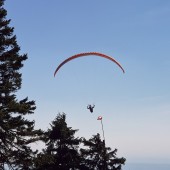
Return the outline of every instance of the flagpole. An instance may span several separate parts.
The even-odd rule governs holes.
[[[103,141],[105,142],[104,129],[102,120],[102,116],[99,116],[97,120],[100,120],[101,122],[102,129],[103,137]]]
[[[103,170],[107,170],[106,156],[105,140],[104,131],[103,125],[102,118],[100,115],[97,120],[101,120],[102,129],[103,135],[103,148],[104,152],[103,159]]]
[[[102,131],[103,133],[103,139],[105,143],[105,141],[104,130],[102,120],[101,118]]]

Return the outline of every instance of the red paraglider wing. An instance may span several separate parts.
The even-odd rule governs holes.
[[[101,53],[95,52],[87,52],[85,53],[80,53],[70,57],[63,61],[57,68],[54,73],[54,77],[55,76],[59,69],[65,64],[71,60],[76,59],[76,58],[90,55],[94,55],[102,57],[110,60],[115,63],[120,67],[124,74],[124,72],[125,72],[123,68],[116,60],[111,57]]]

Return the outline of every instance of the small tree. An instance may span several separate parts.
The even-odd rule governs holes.
[[[72,128],[67,126],[66,120],[66,116],[63,112],[63,114],[58,114],[55,120],[53,121],[52,122],[51,127],[44,135],[44,141],[47,147],[48,148],[44,149],[42,153],[40,153],[35,161],[35,165],[36,169],[37,169],[47,170],[54,169],[61,170],[59,169],[66,170],[79,168],[80,159],[78,151],[79,145],[81,141],[79,138],[75,138],[74,136],[77,131],[78,130],[73,130]]]
[[[107,169],[114,170],[121,170],[121,166],[125,163],[125,158],[117,158],[116,155],[117,149],[116,149],[113,151],[112,152],[110,147],[105,147],[105,141],[102,141],[99,134],[96,134],[98,135],[94,135],[91,139],[88,140],[84,139],[83,142],[85,147],[84,149],[80,149],[81,155],[84,159],[84,160],[83,164],[90,170],[109,170]]]
[[[20,48],[17,44],[16,37],[17,36],[13,35],[14,28],[9,26],[10,20],[6,20],[7,11],[3,8],[4,0],[0,0],[0,169],[5,169],[6,165],[11,169],[29,169],[32,165],[32,160],[35,153],[31,149],[28,145],[36,140],[38,135],[40,131],[34,130],[34,121],[29,121],[23,117],[28,114],[32,114],[36,107],[34,101],[28,101],[27,97],[20,101],[16,99],[15,93],[21,88],[22,78],[21,79],[22,74],[18,71],[23,67],[23,63],[27,58],[27,54],[21,55],[19,54]]]

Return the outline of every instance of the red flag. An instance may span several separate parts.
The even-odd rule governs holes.
[[[102,120],[102,116],[100,116],[96,119],[98,120]]]

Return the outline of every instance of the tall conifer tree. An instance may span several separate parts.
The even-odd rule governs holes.
[[[83,169],[81,168],[80,167],[80,157],[78,151],[79,145],[81,141],[77,136],[77,138],[74,136],[77,131],[67,126],[66,120],[66,116],[63,112],[63,114],[58,114],[55,120],[53,122],[52,120],[51,128],[45,133],[44,138],[45,136],[44,141],[46,145],[46,149],[44,149],[42,153],[38,154],[38,156],[35,162],[36,169],[41,170],[64,170]]]
[[[20,101],[16,99],[16,92],[21,88],[22,80],[22,74],[18,71],[23,67],[23,63],[27,58],[27,54],[19,55],[20,48],[17,43],[15,34],[13,36],[14,28],[9,26],[10,20],[6,20],[7,12],[3,7],[4,3],[4,0],[0,0],[0,169],[5,169],[6,165],[11,169],[28,169],[31,165],[32,157],[34,153],[28,145],[36,140],[38,135],[40,131],[38,130],[34,130],[34,121],[27,120],[24,116],[28,114],[32,114],[36,107],[34,101],[28,101],[27,97]]]
[[[81,160],[83,160],[82,165],[83,165],[89,170],[95,170],[93,169],[100,170],[121,170],[123,165],[125,164],[126,159],[122,157],[123,158],[118,158],[116,155],[117,149],[116,149],[112,151],[110,147],[106,147],[105,145],[105,141],[102,141],[99,134],[96,135],[92,135],[94,136],[92,138],[88,140],[84,139],[83,141],[85,148],[80,149],[81,155],[84,159]]]

